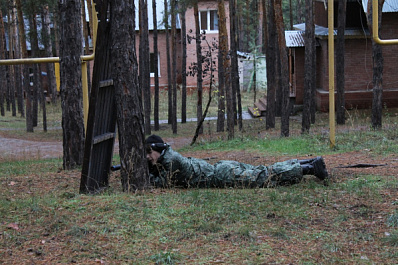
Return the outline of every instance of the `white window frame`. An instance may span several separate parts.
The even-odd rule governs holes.
[[[209,29],[204,30],[207,33],[217,33],[219,32],[218,28],[217,30],[210,30],[210,26],[211,18],[210,20],[211,16],[210,15],[211,11],[215,11],[217,16],[217,22],[219,21],[218,14],[218,10],[216,9],[209,9],[205,10],[200,10],[199,13],[199,22],[201,33],[203,30],[201,27],[201,14],[202,12],[206,12],[207,14],[207,28]]]

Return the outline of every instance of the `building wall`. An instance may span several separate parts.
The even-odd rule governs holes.
[[[189,67],[197,62],[196,55],[196,43],[194,39],[189,43],[187,42],[187,64],[186,69],[182,70],[182,55],[181,32],[179,29],[177,32],[177,83],[181,84],[181,75],[190,71]],[[158,31],[158,40],[159,62],[160,66],[159,73],[159,86],[162,88],[168,88],[167,65],[167,61],[166,36],[165,31]],[[186,25],[187,35],[190,37],[195,37],[195,21],[193,8],[189,8],[186,13]],[[207,42],[203,40],[201,44],[202,48],[202,55],[208,50],[208,44],[212,45],[214,41],[218,46],[218,32],[205,34]],[[213,1],[200,1],[198,5],[199,11],[210,10],[217,10],[217,2]],[[195,89],[197,86],[197,77],[189,75],[187,77],[187,89]],[[225,3],[225,9],[227,20],[227,30],[229,33],[229,5],[227,1]],[[150,52],[153,53],[153,32],[150,32],[149,37]],[[139,36],[137,33],[136,38],[136,43],[137,59],[139,59]],[[203,85],[204,87],[209,85],[209,75],[203,79]],[[218,50],[217,49],[213,51],[213,57],[217,63]],[[172,65],[171,50],[171,35],[169,35],[170,39],[170,55],[171,63]],[[154,86],[154,77],[151,77],[151,86]],[[214,73],[215,79],[217,79],[217,72]]]
[[[356,108],[370,108],[372,104],[372,83],[373,77],[372,44],[371,38],[366,38],[347,38],[345,45],[345,96],[347,109]],[[398,45],[383,45],[382,48],[384,61],[383,82],[383,104],[389,107],[398,107]],[[317,48],[317,106],[318,110],[325,111],[329,110],[329,88],[328,55],[328,39],[321,39]],[[398,18],[397,13],[383,13],[380,35],[380,39],[398,39]],[[296,104],[302,104],[302,92],[300,92],[304,83],[304,76],[297,75],[296,88],[297,86],[297,93]],[[302,67],[304,70],[304,56],[301,60],[297,55],[297,48],[296,50],[296,69]],[[322,17],[317,20],[319,24],[323,24]],[[316,2],[318,8],[322,8],[319,2]]]

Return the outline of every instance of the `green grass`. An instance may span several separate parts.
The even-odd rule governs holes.
[[[102,259],[113,264],[178,264],[183,263],[205,264],[219,260],[232,264],[284,263],[301,261],[300,264],[310,264],[315,256],[318,263],[338,262],[337,264],[360,262],[362,256],[367,256],[369,262],[389,264],[394,261],[397,244],[397,229],[389,220],[397,213],[387,214],[393,207],[389,207],[383,212],[374,213],[373,201],[367,192],[361,193],[357,190],[372,190],[374,194],[383,191],[384,187],[398,186],[398,182],[395,178],[385,179],[381,178],[380,185],[376,185],[371,181],[367,181],[354,188],[350,185],[312,186],[311,181],[290,187],[282,187],[275,189],[236,189],[172,190],[160,193],[147,193],[135,196],[118,192],[95,196],[79,195],[69,198],[63,198],[60,194],[32,194],[30,199],[1,200],[2,209],[0,217],[3,221],[0,244],[2,249],[12,248],[16,252],[26,253],[26,248],[30,247],[35,251],[41,251],[40,258],[51,257],[50,246],[55,245],[63,248],[59,260],[81,263]],[[341,204],[342,194],[351,194],[351,200],[342,205],[345,211],[336,211],[335,204]],[[389,234],[379,234],[378,226],[385,222],[391,225],[386,228]],[[5,224],[17,223],[21,230],[6,229]],[[357,205],[356,201],[366,201],[365,205]],[[0,260],[6,258],[5,253],[0,253]],[[378,224],[371,225],[375,217]],[[370,240],[373,244],[363,244]],[[383,250],[383,255],[376,253]],[[342,214],[346,217],[338,219]]]
[[[109,189],[98,195],[83,195],[78,193],[80,182],[80,170],[63,171],[61,159],[0,161],[0,263],[8,264],[59,263],[94,264],[104,262],[108,264],[355,264],[396,264],[398,249],[398,215],[397,211],[398,183],[397,177],[333,169],[334,178],[327,186],[311,177],[294,186],[262,189],[156,189],[130,194],[122,192],[118,173],[111,176]],[[397,139],[398,130],[396,110],[390,110],[385,114],[382,130],[376,131],[369,128],[369,112],[352,110],[345,126],[337,126],[336,148],[330,150],[329,141],[327,114],[319,113],[309,135],[300,135],[301,123],[298,119],[291,119],[291,137],[282,139],[279,135],[279,118],[276,129],[265,131],[265,121],[260,119],[244,121],[245,132],[237,131],[235,140],[226,141],[226,133],[216,133],[215,122],[206,122],[205,133],[194,146],[181,148],[181,152],[206,153],[216,151],[225,154],[243,151],[257,155],[278,157],[283,156],[332,155],[336,156],[349,152],[368,153],[372,156],[391,158],[398,153]],[[169,125],[163,125],[157,134],[168,138],[193,136],[194,125],[189,124],[178,124],[179,132],[173,136]],[[0,123],[2,128],[24,128],[20,118],[8,117],[9,121]],[[21,138],[47,137],[47,133],[36,131],[32,134],[20,133]],[[54,127],[59,126],[59,116],[53,115]]]

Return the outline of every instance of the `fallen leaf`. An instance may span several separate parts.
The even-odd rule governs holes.
[[[17,182],[11,181],[9,184],[9,186],[14,186],[16,183]]]

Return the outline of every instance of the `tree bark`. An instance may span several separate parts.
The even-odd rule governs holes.
[[[37,76],[41,73],[38,73],[39,69],[35,63],[32,67],[33,80],[32,93],[32,109],[33,127],[37,127],[38,123],[38,102],[39,98],[38,98],[40,86],[39,81],[40,76]],[[32,2],[30,8],[32,13],[28,15],[29,19],[30,34],[31,52],[33,58],[37,58],[38,56],[38,42],[36,22],[36,15],[34,12]],[[37,50],[35,50],[36,48],[37,45]]]
[[[171,68],[170,47],[169,26],[169,10],[168,1],[164,0],[164,23],[166,34],[166,44],[167,64],[168,89],[168,124],[172,124],[172,87]]]
[[[345,50],[345,34],[346,12],[346,0],[339,0],[338,7],[338,28],[337,32],[336,55],[336,81],[337,97],[336,104],[337,120],[337,124],[345,124],[345,68],[345,56],[344,58]]]
[[[17,19],[15,15],[16,9],[15,1],[11,1],[10,12],[11,24],[10,39],[9,37],[11,47],[9,50],[11,53],[12,58],[16,58],[15,57],[17,53],[18,42],[18,38],[17,33],[18,35],[17,24]],[[9,100],[11,108],[12,114],[12,116],[16,116],[15,90],[16,85],[17,87],[18,81],[17,83],[18,75],[17,77],[18,72],[17,70],[18,66],[13,65],[11,68],[11,74],[12,72],[11,79],[12,85],[8,88],[10,88],[9,93]]]
[[[311,109],[313,101],[312,99],[313,95],[313,90],[315,90],[315,85],[313,76],[316,72],[316,70],[313,66],[314,57],[316,56],[315,37],[315,28],[314,19],[313,0],[306,0],[306,12],[305,35],[305,66],[304,89],[303,104],[302,125],[301,132],[305,134],[309,133],[310,128],[311,124]]]
[[[223,132],[225,125],[225,104],[226,90],[228,90],[228,94],[230,97],[231,90],[229,84],[228,72],[230,69],[230,64],[228,58],[228,49],[229,51],[228,42],[228,34],[226,24],[225,6],[223,0],[218,0],[218,5],[219,27],[219,45],[218,68],[218,79],[219,83],[218,92],[218,109],[217,128],[217,132]]]
[[[45,52],[45,56],[49,57],[53,57],[53,53],[52,49],[53,49],[50,33],[51,33],[50,27],[49,8],[49,6],[47,5],[43,7],[41,15],[43,25],[42,28],[42,38],[44,46]],[[52,95],[51,96],[51,100],[54,105],[57,101],[57,93],[58,95],[55,74],[54,63],[47,63],[46,67],[47,69],[48,85],[48,89],[47,93]]]
[[[81,0],[82,12],[82,21],[83,31],[84,47],[84,51],[86,55],[90,54],[89,38],[87,22],[86,21],[87,18],[86,17],[85,4],[86,0]],[[87,67],[87,81],[88,91],[91,91],[91,72],[90,61],[86,61]],[[92,10],[88,9],[88,13],[92,12],[90,11]],[[90,1],[92,0],[88,0]]]
[[[267,101],[266,124],[266,130],[270,129],[275,128],[275,119],[276,95],[276,91],[277,87],[276,78],[277,69],[276,56],[277,51],[276,44],[277,36],[276,38],[275,17],[273,10],[273,0],[264,0],[268,3],[266,12],[264,12],[265,16],[264,20],[269,21],[264,24],[267,26],[264,35],[265,39],[266,61],[267,69],[266,67],[267,75]]]
[[[4,100],[4,95],[7,87],[6,70],[7,72],[6,66],[0,66],[0,114],[1,116],[5,116]],[[2,11],[0,9],[0,59],[4,59],[6,58],[5,53],[6,49],[5,32],[3,17]]]
[[[26,96],[25,105],[26,103],[26,128],[27,132],[33,132],[32,110],[31,105],[32,107],[32,102],[30,90],[29,77],[29,67],[28,65],[24,65],[23,70],[24,81],[23,85]],[[19,16],[21,17],[19,25],[19,30],[21,47],[22,55],[23,58],[28,58],[28,54],[26,45],[25,28],[24,21],[22,18],[22,8],[20,0],[16,0],[18,15]]]
[[[149,58],[149,43],[148,18],[148,7],[147,0],[139,0],[139,17],[140,25],[139,23],[140,33],[139,56],[139,78],[141,90],[143,94],[144,100],[144,108],[145,130],[145,134],[149,135],[151,132],[150,116],[151,112],[151,102],[150,79],[150,72],[149,65],[150,67]]]
[[[182,76],[181,97],[181,123],[186,123],[187,117],[187,111],[186,107],[187,103],[187,82],[186,78],[187,74],[186,72],[187,62],[187,42],[186,21],[186,3],[182,2],[180,7],[181,29],[182,51],[182,56],[181,67],[182,71],[181,76]]]
[[[176,80],[177,72],[177,40],[176,17],[177,13],[176,6],[176,0],[171,0],[171,24],[172,46],[172,128],[173,134],[177,134],[177,78]]]
[[[154,71],[154,130],[157,131],[159,130],[159,87],[158,58],[158,40],[157,19],[157,15],[156,0],[152,0],[153,18],[153,43],[154,59],[154,63],[155,67]]]
[[[47,126],[46,105],[45,96],[44,94],[41,75],[41,69],[40,64],[34,64],[33,66],[34,82],[33,81],[35,88],[37,94],[35,99],[34,99],[36,103],[39,102],[41,103],[42,114],[43,126],[43,131],[47,133]],[[39,55],[38,28],[37,27],[36,14],[33,14],[30,19],[31,23],[31,40],[32,56],[35,58],[41,57]],[[36,127],[37,125],[37,120],[38,118],[36,114],[36,116]],[[38,105],[37,107],[37,112],[38,110]]]
[[[59,0],[60,38],[60,89],[62,112],[63,144],[63,165],[64,169],[72,169],[82,164],[84,141],[84,123],[83,119],[81,71],[81,61],[80,57],[83,53],[82,39],[81,10],[81,4],[80,0]]]
[[[384,58],[383,60],[382,50],[381,46],[372,40],[373,67],[373,89],[372,112],[372,117],[371,124],[373,129],[380,129],[382,126],[382,99],[383,89],[382,85],[383,77],[383,66]],[[372,6],[372,1],[368,0],[368,10],[367,14],[368,26],[371,35],[373,34],[372,29],[372,15],[373,11]],[[382,8],[384,4],[384,0],[380,0],[378,8],[378,19],[379,31],[381,27],[382,13]]]
[[[194,0],[194,4],[195,30],[196,49],[197,63],[197,123],[198,127],[202,118],[202,110],[203,90],[202,86],[203,81],[202,72],[202,63],[203,59],[202,57],[201,38],[199,21],[198,0]],[[199,134],[203,134],[203,127],[201,126],[199,130]]]
[[[149,176],[145,150],[144,145],[145,138],[143,120],[144,122],[142,102],[142,97],[137,76],[138,76],[138,65],[135,50],[135,21],[134,5],[132,1],[127,0],[111,1],[111,6],[110,15],[113,20],[111,22],[111,62],[112,73],[115,89],[115,95],[117,110],[117,118],[119,141],[119,152],[121,160],[121,178],[124,191],[132,191],[144,189],[149,185]]]
[[[282,9],[282,5],[281,0],[275,0],[275,19],[278,38],[279,58],[280,63],[281,67],[282,103],[281,124],[281,136],[285,137],[289,137],[289,126],[290,104],[289,88],[288,71],[288,67],[286,41],[285,42],[284,30]]]

